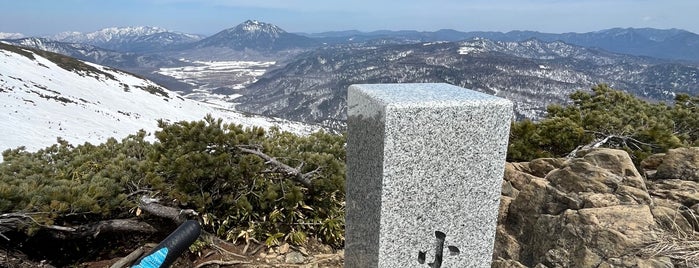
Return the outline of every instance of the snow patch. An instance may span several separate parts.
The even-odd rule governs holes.
[[[458,53],[458,54],[462,55],[466,55],[484,52],[485,50],[481,47],[467,46],[463,46],[459,48]]]
[[[423,43],[423,46],[429,46],[439,44],[450,43],[447,41],[434,41],[436,42],[431,42]]]
[[[205,80],[210,79],[220,79],[227,76],[233,81],[227,86],[233,89],[243,89],[248,85],[256,82],[258,78],[264,74],[269,67],[273,66],[277,62],[271,61],[266,61],[262,62],[254,61],[191,61],[184,59],[180,60],[191,63],[191,66],[168,68],[160,68],[157,73],[174,78],[178,80],[194,86],[199,90],[209,92],[215,89]]]
[[[304,134],[316,131],[320,127],[274,118],[248,115],[232,111],[220,103],[204,103],[184,98],[176,93],[160,87],[154,83],[113,69],[94,64],[89,64],[114,77],[114,80],[103,75],[93,76],[69,71],[42,57],[35,54],[33,59],[8,51],[0,50],[0,123],[0,129],[4,130],[0,138],[0,151],[25,145],[27,150],[34,151],[52,144],[60,137],[74,144],[90,143],[97,144],[104,142],[110,137],[121,139],[142,129],[150,133],[157,131],[157,120],[162,119],[171,122],[200,120],[208,114],[231,123],[268,128],[276,126],[283,130]],[[204,65],[210,69],[240,67],[246,64],[229,62]]]

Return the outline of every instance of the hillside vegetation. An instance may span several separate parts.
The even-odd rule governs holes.
[[[116,233],[151,235],[168,226],[143,200],[156,200],[163,206],[180,209],[180,214],[169,219],[176,221],[185,215],[199,220],[207,233],[231,242],[259,241],[269,246],[283,244],[302,245],[313,239],[340,249],[344,244],[345,160],[345,136],[319,132],[306,136],[300,136],[274,129],[245,128],[208,116],[201,121],[168,123],[161,120],[154,142],[149,141],[148,134],[142,131],[119,141],[113,138],[100,145],[85,144],[73,145],[59,139],[57,144],[35,152],[28,152],[22,147],[3,151],[4,162],[0,163],[0,233],[11,237],[10,244],[27,252],[42,252],[30,246],[44,243],[31,239],[38,236],[59,239],[93,240],[105,234],[105,222],[116,219],[129,220],[129,229],[109,229]],[[513,122],[508,153],[508,161],[526,161],[541,157],[565,156],[583,147],[607,147],[624,149],[638,161],[651,154],[677,147],[699,145],[699,96],[677,95],[675,105],[648,102],[600,84],[590,91],[580,91],[571,95],[572,104],[568,106],[549,106],[547,118],[539,122]],[[67,243],[35,258],[57,257],[56,264],[60,265],[104,255],[103,251],[113,251],[115,244],[92,245],[90,249]]]
[[[604,84],[592,87],[592,91],[578,91],[569,96],[572,102],[569,106],[552,105],[548,107],[546,118],[538,122],[526,120],[512,123],[507,161],[528,161],[536,158],[549,157],[564,157],[583,147],[604,147],[622,149],[630,153],[637,164],[644,158],[653,153],[665,152],[669,149],[684,146],[699,146],[699,96],[680,94],[676,95],[674,105],[647,102],[630,94],[615,90]]]
[[[156,142],[146,142],[146,132],[134,134],[120,141],[111,139],[100,145],[72,145],[62,140],[56,144],[36,152],[28,152],[21,148],[3,151],[4,161],[0,165],[0,231],[13,230],[19,231],[30,237],[49,232],[67,234],[55,226],[84,226],[67,232],[69,239],[81,235],[86,241],[100,234],[99,228],[85,235],[83,230],[91,230],[111,219],[130,219],[130,228],[122,229],[130,235],[152,233],[161,228],[172,228],[161,224],[162,220],[147,215],[142,199],[157,198],[163,206],[193,210],[206,231],[228,241],[261,241],[269,246],[286,242],[297,245],[303,244],[310,238],[317,238],[326,244],[340,247],[344,240],[344,187],[345,165],[344,136],[319,132],[306,136],[299,136],[274,129],[250,128],[225,124],[209,116],[202,121],[169,123],[159,122],[160,130],[155,133]],[[85,255],[87,249],[56,247],[55,251],[65,251],[72,255]]]

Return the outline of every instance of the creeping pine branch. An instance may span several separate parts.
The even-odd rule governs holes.
[[[292,179],[310,189],[312,189],[312,184],[311,180],[312,176],[320,171],[320,167],[319,167],[312,171],[306,173],[302,173],[300,169],[302,166],[295,168],[285,164],[279,161],[275,158],[268,155],[258,150],[237,146],[237,149],[244,153],[256,155],[266,161],[266,164],[273,166],[273,170],[291,177]]]
[[[595,135],[601,137],[588,144],[579,146],[567,155],[568,159],[569,158],[575,157],[578,151],[585,149],[590,149],[597,148],[603,145],[607,144],[611,142],[615,142],[623,146],[631,148],[635,148],[637,150],[641,150],[641,146],[647,146],[653,148],[658,148],[658,146],[653,144],[643,142],[626,135],[618,135],[608,134],[600,132],[594,131],[587,131],[586,129],[585,133],[590,133]]]

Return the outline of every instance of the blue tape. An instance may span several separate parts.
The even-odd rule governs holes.
[[[141,262],[137,265],[131,267],[133,268],[160,268],[168,254],[168,249],[165,247],[161,249],[148,256],[141,260]]]

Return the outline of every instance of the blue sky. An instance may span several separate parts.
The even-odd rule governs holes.
[[[567,32],[586,32],[618,27],[679,28],[699,33],[699,1],[695,0],[402,0],[398,1],[368,0],[138,0],[0,0],[0,32],[18,32],[26,35],[43,36],[65,31],[91,32],[102,28],[116,26],[156,26],[188,33],[213,34],[223,29],[232,27],[248,19],[255,19],[275,24],[290,32],[314,32],[356,29],[366,31],[383,29],[396,30],[424,30],[453,29],[463,31],[494,31],[531,30],[556,33]]]

